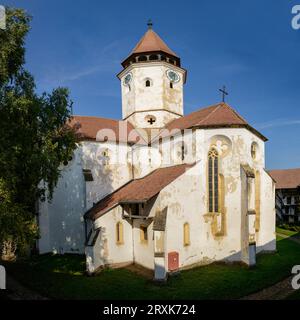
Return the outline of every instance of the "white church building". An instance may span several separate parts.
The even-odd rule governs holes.
[[[150,27],[130,54],[122,63],[123,70],[118,74],[122,95],[122,120],[85,116],[73,116],[70,125],[77,127],[78,146],[69,162],[62,165],[62,172],[51,202],[40,202],[39,213],[40,238],[38,242],[39,253],[78,253],[86,255],[87,272],[92,273],[104,267],[122,267],[134,263],[153,270],[154,279],[163,280],[172,272],[218,261],[231,262],[242,262],[250,266],[255,264],[257,252],[275,252],[275,184],[265,169],[265,142],[268,140],[227,104],[222,102],[185,115],[183,105],[183,89],[187,76],[179,58]]]

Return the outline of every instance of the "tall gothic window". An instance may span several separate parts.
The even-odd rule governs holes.
[[[219,164],[218,153],[215,149],[211,149],[208,154],[208,174],[209,196],[209,212],[218,212],[219,208],[218,209],[219,197]]]

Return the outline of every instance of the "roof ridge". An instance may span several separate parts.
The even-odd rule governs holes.
[[[131,181],[137,181],[142,179],[152,174],[153,173],[154,173],[158,170],[169,168],[173,168],[181,166],[191,166],[195,164],[196,163],[191,164],[191,165],[184,163],[183,164],[179,164],[163,167],[159,167],[155,169],[147,174],[145,176],[134,179]]]
[[[71,116],[70,119],[78,117],[88,118],[101,119],[113,121],[120,122],[126,122],[131,123],[127,120],[119,119],[107,118],[95,116],[87,116],[76,114],[75,114]]]
[[[221,106],[221,104],[217,104],[219,105],[216,105],[216,108],[212,110],[209,114],[200,121],[199,124],[208,119],[209,119],[210,116],[218,110]]]
[[[268,170],[269,172],[274,171],[287,171],[296,170],[300,170],[300,166],[299,168],[294,168],[280,169],[272,169]]]
[[[151,39],[152,42],[153,40],[154,47],[154,51],[162,51],[170,54],[178,58],[177,54],[171,49],[170,48],[162,38],[152,29],[148,29],[132,50],[130,54],[131,55],[136,53],[139,52],[141,46],[145,45],[145,41],[148,45],[147,40]],[[148,50],[144,52],[152,51],[153,50]],[[140,51],[143,52],[143,51],[144,50]]]
[[[226,103],[221,103],[221,105],[224,105],[226,107],[236,115],[239,119],[248,124],[248,121],[241,116],[235,109]]]
[[[72,115],[71,118],[82,117],[89,118],[102,119],[116,121],[125,121],[123,120],[119,120],[111,118],[107,118],[98,116],[94,116],[82,115]]]

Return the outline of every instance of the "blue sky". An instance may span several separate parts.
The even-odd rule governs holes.
[[[49,91],[58,86],[67,86],[70,90],[75,114],[90,115],[112,118],[121,118],[121,108],[120,85],[116,75],[121,69],[120,63],[129,53],[146,30],[146,22],[150,17],[153,21],[155,30],[169,46],[174,51],[181,57],[182,66],[189,71],[184,93],[184,101],[185,115],[199,108],[221,101],[218,90],[224,83],[229,90],[228,103],[269,139],[266,145],[266,165],[268,169],[300,167],[300,30],[291,29],[292,5],[300,4],[300,0],[232,0],[164,1],[160,0],[140,1],[52,0],[0,1],[2,4],[24,8],[33,16],[32,29],[27,39],[26,47],[27,51],[26,56],[27,68],[35,75],[38,91]]]

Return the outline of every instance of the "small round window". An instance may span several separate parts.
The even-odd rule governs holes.
[[[123,83],[125,86],[129,86],[132,80],[132,75],[133,74],[129,73],[124,77]]]
[[[156,117],[152,115],[148,115],[145,117],[145,121],[146,121],[148,125],[154,125],[154,124],[156,121]]]

